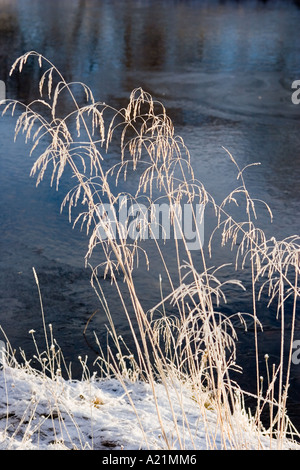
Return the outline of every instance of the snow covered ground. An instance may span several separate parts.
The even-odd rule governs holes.
[[[155,388],[160,416],[165,434],[164,440],[151,387],[148,383],[138,381],[134,383],[126,382],[126,388],[116,379],[98,379],[94,376],[86,380],[77,381],[63,379],[59,373],[52,379],[30,367],[30,364],[10,366],[3,356],[0,372],[0,450],[54,450],[69,449],[116,450],[160,450],[167,449],[166,438],[171,449],[190,449],[194,450],[231,448],[233,442],[241,448],[252,449],[270,449],[270,439],[259,435],[242,411],[237,412],[228,429],[228,433],[231,437],[227,444],[218,425],[217,414],[212,410],[204,408],[205,417],[186,387],[179,384],[168,388],[169,398],[164,386],[158,383]],[[295,444],[286,443],[285,448],[298,448]],[[236,422],[236,430],[231,428]],[[276,441],[271,446],[276,449]]]

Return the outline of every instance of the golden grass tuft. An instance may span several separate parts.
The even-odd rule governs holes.
[[[287,412],[287,401],[296,310],[299,293],[298,281],[300,244],[297,236],[279,242],[274,239],[267,240],[263,231],[256,226],[258,204],[264,204],[271,217],[269,206],[251,197],[246,186],[244,174],[248,167],[241,169],[229,151],[224,149],[236,167],[239,184],[219,205],[195,177],[188,149],[181,137],[177,135],[162,103],[154,101],[150,94],[139,88],[132,91],[127,107],[118,109],[95,99],[91,90],[82,83],[68,84],[54,65],[39,53],[31,51],[16,60],[11,72],[21,72],[30,58],[36,58],[40,67],[45,70],[38,85],[39,98],[31,103],[25,104],[8,101],[3,112],[14,111],[17,103],[21,110],[16,122],[16,136],[22,132],[27,142],[32,141],[31,154],[36,153],[43,146],[32,168],[31,174],[37,178],[37,185],[43,180],[46,171],[50,171],[51,183],[58,187],[66,167],[70,168],[76,184],[66,195],[61,208],[67,206],[73,224],[85,227],[89,240],[85,262],[92,267],[91,283],[109,320],[110,331],[117,353],[112,353],[110,346],[99,362],[102,369],[118,378],[127,391],[125,377],[132,380],[143,379],[152,385],[154,399],[156,380],[166,387],[176,387],[178,379],[190,386],[194,399],[199,407],[199,414],[204,421],[208,407],[213,409],[216,414],[224,448],[245,448],[243,433],[235,429],[238,425],[234,419],[234,408],[242,404],[247,394],[231,378],[231,372],[241,370],[236,363],[236,345],[237,335],[233,320],[238,319],[246,329],[248,316],[253,321],[255,332],[254,343],[257,373],[256,411],[253,422],[260,433],[263,429],[261,418],[262,410],[270,404],[269,428],[262,431],[271,437],[275,436],[280,447],[292,428]],[[135,193],[125,195],[134,203],[165,201],[171,209],[171,223],[175,226],[178,221],[176,207],[183,204],[211,206],[216,216],[216,224],[209,241],[209,251],[213,251],[213,240],[219,235],[222,245],[231,244],[237,279],[223,282],[219,273],[227,266],[213,268],[202,247],[196,265],[184,234],[180,240],[174,240],[174,257],[177,267],[175,272],[169,268],[169,260],[164,256],[162,245],[154,238],[154,245],[161,260],[161,274],[164,280],[165,295],[159,281],[160,301],[145,311],[136,288],[134,273],[144,259],[146,269],[151,269],[152,244],[150,253],[147,245],[138,239],[128,241],[128,226],[121,226],[117,217],[107,220],[105,225],[107,233],[116,228],[118,236],[99,239],[98,227],[102,220],[98,208],[107,203],[114,208],[119,201],[118,182],[133,174],[137,181]],[[261,323],[257,313],[257,305],[262,289],[267,289],[270,301],[278,300],[278,315],[281,319],[282,339],[279,362],[274,368],[264,395],[261,387],[258,343],[257,338]],[[253,310],[247,315],[236,311],[231,317],[215,309],[226,301],[225,288],[231,285],[244,289],[237,272],[247,265],[250,270]],[[119,295],[136,353],[124,352],[124,345],[115,328],[109,305],[109,299],[105,297],[99,275],[100,270],[110,277],[113,290]],[[291,296],[294,301],[290,352],[287,365],[284,356],[285,338],[285,300]],[[245,208],[245,220],[236,221],[230,211],[232,203]],[[119,162],[110,164],[106,155],[111,145],[119,148]],[[166,448],[173,447],[165,431],[161,408],[156,407]],[[64,117],[60,115],[66,92],[72,105]],[[85,103],[80,105],[74,94],[74,86],[82,89]],[[93,256],[101,252],[101,263],[92,265]],[[72,219],[73,209],[80,206],[79,215]],[[207,436],[211,449],[215,446],[213,436]],[[144,229],[151,230],[151,224],[145,218]],[[172,308],[173,315],[166,314],[166,305]],[[174,431],[176,435],[177,418],[174,414]],[[199,215],[194,211],[195,220]]]

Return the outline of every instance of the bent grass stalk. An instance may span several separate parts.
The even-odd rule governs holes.
[[[257,229],[253,221],[256,217],[256,200],[251,198],[245,183],[244,172],[248,167],[240,169],[230,152],[225,149],[238,171],[238,178],[242,183],[219,206],[200,182],[195,179],[188,150],[182,138],[175,135],[173,125],[162,104],[153,100],[150,94],[139,88],[132,91],[127,108],[117,109],[105,103],[95,101],[92,91],[83,83],[67,83],[54,65],[46,58],[34,51],[30,51],[15,61],[11,73],[18,69],[20,73],[30,57],[37,58],[39,67],[46,67],[38,86],[40,98],[27,105],[19,102],[23,110],[17,119],[15,137],[22,131],[27,142],[32,141],[31,155],[37,151],[42,143],[49,143],[33,164],[31,175],[37,175],[37,185],[43,180],[46,170],[52,164],[51,183],[58,188],[65,169],[69,166],[77,183],[64,198],[62,209],[68,205],[71,222],[74,207],[85,206],[72,224],[85,226],[89,241],[85,264],[92,267],[91,282],[108,317],[113,340],[118,354],[122,358],[122,349],[112,316],[98,276],[98,271],[104,268],[104,277],[109,276],[119,296],[136,352],[135,371],[131,377],[143,377],[151,385],[165,446],[172,449],[172,439],[168,436],[156,398],[155,384],[158,379],[164,386],[168,396],[168,387],[176,387],[178,380],[189,383],[204,423],[207,410],[207,396],[217,415],[217,428],[215,432],[220,432],[223,448],[243,448],[243,430],[236,431],[235,409],[239,408],[245,394],[231,378],[231,371],[237,370],[235,344],[237,335],[232,321],[233,317],[218,312],[214,308],[227,300],[223,289],[229,284],[244,288],[241,282],[234,279],[225,283],[219,280],[219,269],[210,269],[203,247],[200,247],[202,271],[196,266],[176,210],[182,203],[211,205],[216,215],[216,228],[211,235],[209,247],[211,253],[213,240],[220,229],[223,246],[230,240],[234,249],[240,236],[242,238],[236,253],[235,266],[238,271],[238,261],[242,259],[242,268],[250,258],[252,310],[249,315],[253,319],[257,378],[257,405],[255,417],[257,429],[262,431],[261,412],[266,403],[271,403],[269,435],[275,433],[280,446],[286,437],[289,421],[286,410],[296,305],[298,298],[299,243],[296,237],[279,244],[273,239],[267,242],[263,230]],[[126,179],[129,173],[136,174],[137,186],[135,193],[125,193],[129,200],[137,204],[142,196],[149,202],[166,201],[170,209],[170,220],[174,229],[179,227],[180,241],[175,237],[174,246],[177,269],[173,272],[158,240],[152,237],[162,264],[161,269],[168,293],[163,296],[161,281],[159,289],[162,300],[146,312],[141,303],[133,275],[142,254],[147,269],[151,269],[151,258],[147,252],[148,247],[137,238],[128,243],[129,226],[120,224],[116,215],[104,224],[98,208],[108,202],[114,208],[122,195],[117,190],[120,177]],[[281,315],[282,337],[280,362],[269,383],[265,399],[262,395],[259,365],[257,299],[257,284],[265,275],[269,276],[262,287],[269,285],[270,302],[278,295]],[[284,380],[284,304],[288,294],[294,296],[292,333],[285,385]],[[102,361],[120,380],[126,390],[123,374],[127,374],[125,362],[118,371],[116,358],[108,347],[108,357]],[[239,196],[245,197],[246,221],[236,221],[226,209],[230,202],[238,205]],[[121,160],[111,166],[105,155],[113,143],[113,138],[117,138]],[[64,101],[65,92],[70,96],[73,108],[62,117],[58,113],[59,104]],[[173,415],[174,429],[181,448],[186,444],[181,440],[170,396],[169,405]],[[76,86],[82,89],[87,104],[80,105],[72,90]],[[211,448],[216,446],[216,435],[207,427],[207,439]],[[100,251],[105,259],[95,267],[89,260]],[[141,216],[138,221],[143,230],[153,230],[149,221]],[[17,101],[8,101],[3,112],[15,112]],[[235,315],[246,328],[246,316],[237,311]],[[125,299],[119,273],[123,274],[122,285],[126,286],[130,301]],[[175,316],[167,316],[165,307],[168,303],[172,306]],[[292,283],[288,271],[293,267],[297,282]],[[99,238],[99,224],[105,229],[106,237]],[[189,428],[184,409],[182,415],[188,434]],[[275,385],[278,381],[278,402],[275,401]],[[137,328],[133,323],[130,311],[134,311]],[[273,408],[277,410],[277,419],[273,420]],[[110,236],[114,227],[118,237]],[[194,223],[199,215],[193,210]],[[115,173],[115,183],[110,181]],[[48,94],[44,99],[45,86]]]

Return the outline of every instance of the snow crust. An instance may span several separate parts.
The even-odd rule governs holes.
[[[252,449],[270,449],[270,438],[258,435],[245,413],[237,411],[230,425],[236,422],[236,432],[232,432],[233,440],[227,442],[218,425],[217,414],[213,410],[204,408],[200,409],[187,388],[180,384],[168,386],[168,393],[162,384],[156,383],[155,390],[160,418],[159,420],[152,389],[149,384],[139,381],[132,383],[125,380],[123,385],[118,379],[98,379],[95,375],[87,380],[65,380],[59,374],[52,379],[28,366],[10,366],[3,362],[0,372],[0,450],[59,450],[63,449],[126,450],[194,449],[198,450],[232,448],[232,443],[239,443],[241,448]],[[297,448],[296,444],[287,443],[285,448]],[[164,438],[160,422],[163,422]],[[276,441],[273,446],[276,450]]]

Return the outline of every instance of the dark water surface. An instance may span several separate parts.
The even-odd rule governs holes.
[[[164,104],[175,125],[176,132],[182,136],[190,151],[196,175],[219,203],[237,184],[235,168],[222,147],[228,148],[242,167],[254,162],[261,162],[247,173],[247,185],[252,195],[267,202],[273,211],[274,219],[271,226],[265,211],[261,213],[260,225],[268,235],[280,239],[299,233],[300,173],[300,107],[292,103],[292,81],[300,79],[300,9],[296,2],[258,1],[219,1],[140,0],[116,1],[76,0],[0,0],[0,79],[6,82],[8,98],[15,98],[28,101],[37,98],[38,67],[32,60],[21,76],[8,77],[9,69],[16,58],[29,50],[36,50],[51,60],[69,81],[82,81],[91,87],[96,98],[120,107],[125,104],[132,89],[141,86]],[[70,228],[67,211],[60,215],[60,204],[71,183],[64,178],[57,192],[45,182],[38,189],[29,175],[32,163],[28,156],[29,150],[21,138],[13,142],[15,119],[7,116],[0,121],[0,219],[1,223],[0,292],[0,323],[15,348],[23,347],[29,356],[33,350],[29,330],[33,327],[42,338],[42,325],[38,295],[32,272],[33,265],[39,276],[47,322],[53,324],[55,335],[68,361],[76,362],[78,354],[95,357],[83,336],[83,330],[89,318],[100,305],[89,283],[90,272],[84,269],[84,257],[87,246],[86,235]],[[278,361],[278,325],[273,309],[266,310],[263,302],[259,314],[265,328],[261,354],[269,353],[273,362]],[[253,336],[241,335],[238,362],[244,366],[245,373],[240,380],[243,386],[255,390]],[[293,365],[291,376],[291,414],[300,429],[300,365]],[[138,281],[144,304],[149,307],[157,300],[153,295],[155,280],[151,274]],[[233,289],[230,301],[224,310],[229,312],[247,310],[248,297]],[[100,337],[105,334],[105,315],[99,311],[92,319],[87,336],[92,343],[94,329]],[[110,297],[119,331],[126,334],[126,325],[118,315],[119,306],[112,293]],[[228,255],[218,250],[215,255],[216,262],[225,263]],[[294,339],[300,339],[299,321]],[[129,182],[120,189],[131,189]],[[210,220],[205,220],[206,229],[210,227]]]

